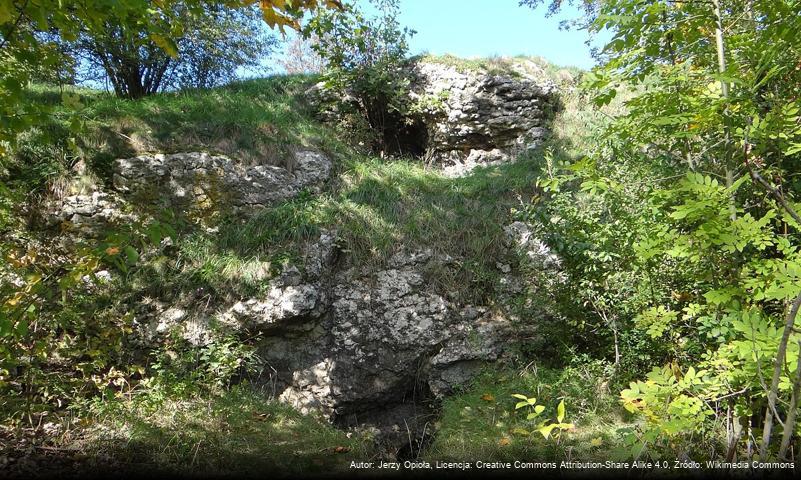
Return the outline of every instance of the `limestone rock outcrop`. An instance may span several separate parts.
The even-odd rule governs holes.
[[[449,176],[463,176],[478,166],[495,165],[512,161],[522,152],[535,148],[551,133],[549,129],[553,116],[560,107],[557,84],[549,79],[541,67],[531,60],[510,59],[503,68],[492,70],[462,67],[428,58],[413,61],[408,68],[411,85],[409,99],[413,107],[397,128],[398,144],[404,146],[403,154],[418,154]],[[339,108],[343,103],[357,103],[357,99],[350,93],[328,91],[324,83],[319,83],[307,91],[306,97],[317,110],[323,120],[334,121],[341,115]]]
[[[104,227],[111,225],[129,224],[144,217],[138,215],[142,208],[169,209],[184,215],[197,215],[204,219],[212,217],[214,213],[247,213],[296,196],[303,190],[318,191],[331,174],[332,161],[321,153],[310,150],[296,150],[289,168],[270,165],[246,166],[225,156],[196,152],[144,155],[115,161],[113,165],[113,190],[94,185],[94,190],[50,201],[45,210],[46,221],[52,225],[60,225],[62,230],[80,236],[89,237],[102,232]]]
[[[444,269],[461,269],[459,260],[429,250],[399,251],[381,266],[355,265],[342,256],[335,231],[322,231],[319,239],[304,246],[300,259],[304,268],[286,265],[280,274],[266,281],[262,295],[195,312],[191,299],[184,305],[143,305],[136,317],[144,342],[157,342],[176,332],[198,348],[213,340],[217,327],[245,338],[259,338],[258,355],[265,365],[261,378],[274,396],[304,412],[318,412],[341,426],[374,427],[388,443],[408,441],[408,435],[419,435],[433,412],[429,405],[470,381],[483,366],[504,356],[519,337],[536,335],[536,322],[521,322],[505,305],[461,305],[435,286],[434,275]],[[496,298],[514,296],[524,282],[514,260],[519,255],[553,269],[559,262],[533,235],[526,223],[515,223],[507,227],[508,262],[499,267],[501,275]]]
[[[299,150],[294,153],[294,159],[289,169],[271,165],[245,166],[227,157],[200,152],[169,154],[144,155],[115,161],[113,180],[115,189],[129,195],[134,195],[140,200],[177,206],[238,210],[269,205],[277,201],[293,197],[304,189],[316,189],[329,177],[332,162],[322,153],[306,150]]]
[[[410,406],[424,398],[441,398],[471,379],[482,366],[501,357],[525,327],[516,324],[511,316],[495,307],[456,304],[432,286],[431,274],[438,269],[460,268],[456,259],[427,250],[398,252],[380,269],[367,266],[336,266],[332,260],[335,256],[335,233],[323,232],[318,243],[308,246],[305,273],[291,266],[271,282],[264,297],[239,301],[218,317],[224,324],[264,335],[259,353],[269,366],[267,373],[278,397],[304,412],[317,411],[340,423],[355,424],[411,421],[407,418]]]
[[[479,165],[495,164],[508,161],[521,152],[536,147],[549,134],[548,125],[558,105],[556,85],[540,75],[531,75],[531,69],[512,70],[506,73],[493,73],[465,70],[449,65],[433,62],[421,62],[415,65],[416,83],[412,91],[413,99],[421,105],[428,134],[428,147],[437,163],[441,164],[447,174],[460,175]]]
[[[63,231],[82,236],[91,236],[102,229],[104,225],[116,223],[127,223],[135,219],[135,215],[131,213],[124,200],[114,193],[96,191],[67,196],[57,201],[53,201],[47,206],[46,215],[48,223],[60,225]]]

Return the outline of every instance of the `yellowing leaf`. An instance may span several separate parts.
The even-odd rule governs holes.
[[[597,437],[592,439],[591,440],[591,446],[596,447],[598,447],[602,445],[603,444],[603,440],[601,437]]]
[[[551,424],[549,425],[545,425],[539,428],[538,431],[542,434],[545,439],[549,438],[551,433],[553,429],[557,427],[557,424]]]
[[[153,42],[160,48],[165,51],[168,55],[174,58],[178,57],[178,51],[177,46],[172,39],[158,34],[151,34],[150,37]]]
[[[498,443],[501,446],[507,446],[511,444],[511,440],[507,437],[504,437],[500,439]]]
[[[495,397],[490,393],[486,393],[480,397],[482,401],[493,402],[495,401]]]
[[[13,307],[19,304],[24,295],[24,292],[20,291],[19,291],[11,298],[6,301],[6,304],[12,307]]]

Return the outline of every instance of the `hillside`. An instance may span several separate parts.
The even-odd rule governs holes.
[[[0,423],[0,477],[20,478],[148,475],[209,476],[331,476],[380,473],[553,473],[566,476],[605,473],[666,477],[713,472],[747,476],[791,472],[801,445],[801,213],[801,65],[801,0],[682,2],[644,0],[483,2],[392,0],[167,0],[155,2],[49,1],[0,2]],[[536,56],[481,56],[523,50],[589,66],[588,70],[553,65]],[[476,56],[428,55],[453,50]],[[266,75],[279,64],[288,75]]]
[[[495,460],[553,455],[591,436],[603,439],[609,430],[595,416],[587,426],[580,419],[603,408],[617,422],[611,400],[595,373],[550,366],[512,373],[531,361],[532,338],[510,349],[490,347],[499,333],[476,325],[472,348],[491,348],[494,364],[467,358],[474,380],[411,401],[403,399],[417,383],[400,379],[401,390],[387,390],[373,406],[350,407],[356,417],[334,416],[342,431],[326,424],[326,407],[303,408],[310,416],[302,416],[280,404],[271,370],[284,359],[264,351],[264,337],[275,334],[257,327],[266,317],[239,331],[210,323],[198,338],[185,332],[230,305],[241,310],[275,296],[283,303],[289,290],[318,284],[279,283],[294,269],[311,278],[308,248],[327,236],[335,238],[336,270],[358,267],[367,278],[349,287],[349,295],[388,274],[403,283],[388,288],[413,289],[428,302],[468,306],[468,319],[510,311],[511,321],[535,326],[544,347],[548,322],[559,321],[547,295],[515,305],[531,293],[525,285],[505,286],[527,267],[509,247],[510,225],[521,225],[517,213],[539,195],[535,182],[554,146],[543,146],[513,161],[475,169],[465,176],[452,177],[414,157],[378,159],[350,145],[346,136],[316,119],[306,93],[314,78],[281,76],[232,84],[221,89],[162,94],[131,103],[86,89],[60,92],[80,114],[82,134],[71,138],[62,124],[53,123],[29,133],[15,163],[7,167],[16,211],[24,205],[25,217],[8,212],[3,251],[48,255],[45,275],[80,260],[81,244],[101,251],[98,268],[72,289],[70,307],[40,313],[54,318],[64,329],[51,333],[65,341],[54,359],[42,362],[39,382],[65,393],[45,396],[25,415],[42,416],[35,429],[5,430],[5,443],[15,468],[53,462],[58,468],[74,462],[73,450],[99,468],[144,463],[150,468],[210,472],[244,468],[255,473],[266,464],[288,472],[345,468],[344,458],[363,458],[379,451],[390,458],[463,459],[473,450]],[[97,201],[97,191],[120,195],[114,165],[117,158],[200,151],[230,159],[239,168],[288,167],[300,149],[314,150],[331,159],[331,176],[324,184],[242,216],[211,204],[167,211],[143,197],[128,197],[109,223],[76,223],[84,202]],[[513,412],[514,394],[537,391],[551,410],[568,391],[575,432],[555,452],[546,442],[513,437],[527,422]],[[564,106],[554,121],[552,145],[568,145],[583,139],[568,137],[584,107],[572,89],[573,75],[549,67],[562,89]],[[505,67],[515,79],[514,60],[494,59],[491,72],[476,60],[463,64],[449,58],[431,61],[473,75],[502,75]],[[386,317],[365,317],[369,323],[391,321],[415,303],[392,306],[404,294],[387,291],[387,307]],[[415,263],[401,263],[422,254],[430,259],[421,285]],[[81,374],[64,376],[53,371],[65,362],[77,362]],[[59,92],[40,87],[33,92],[44,101],[56,102]],[[13,412],[26,395],[5,397],[4,410]],[[393,419],[412,429],[396,437],[388,429]],[[285,305],[303,324],[313,311]],[[19,442],[33,442],[37,453],[19,455]],[[425,342],[443,342],[435,331],[428,331]],[[115,218],[136,218],[131,225],[114,224]],[[75,342],[96,345],[90,350],[69,346]],[[291,342],[288,347],[306,351],[310,346]],[[118,250],[134,252],[118,263]],[[190,414],[200,407],[209,413],[200,417]],[[79,213],[63,216],[65,205]],[[426,321],[438,325],[439,313]],[[353,342],[353,336],[334,341]]]

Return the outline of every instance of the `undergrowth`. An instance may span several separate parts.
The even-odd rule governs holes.
[[[574,361],[563,368],[543,367],[533,363],[520,370],[509,368],[487,369],[479,375],[461,392],[446,399],[443,403],[436,437],[430,449],[424,454],[426,459],[456,461],[559,461],[563,460],[586,461],[605,461],[620,457],[625,458],[629,452],[619,451],[620,439],[636,422],[618,403],[612,366],[604,362],[586,359]],[[558,404],[564,401],[566,415],[565,420],[574,426],[558,435],[544,437],[537,429],[542,420],[556,418]],[[536,403],[545,407],[537,419],[527,420],[528,409],[515,409],[519,400],[514,394],[536,398]]]

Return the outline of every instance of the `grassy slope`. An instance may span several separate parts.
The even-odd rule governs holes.
[[[234,388],[220,395],[207,395],[178,392],[174,384],[168,392],[157,386],[126,401],[97,402],[91,409],[91,425],[77,433],[74,444],[80,444],[83,452],[91,458],[113,458],[124,472],[135,466],[157,466],[159,470],[173,470],[182,474],[205,473],[258,475],[268,471],[278,471],[286,474],[329,473],[346,470],[350,461],[364,459],[368,454],[368,445],[362,437],[348,435],[327,425],[323,420],[311,415],[301,415],[290,407],[266,399],[268,394],[242,386]]]
[[[538,153],[513,165],[480,169],[467,178],[448,179],[414,161],[377,159],[358,154],[307,114],[297,96],[308,82],[303,77],[277,77],[240,83],[214,90],[158,95],[135,102],[118,100],[97,92],[79,90],[84,130],[77,149],[71,148],[63,124],[54,123],[30,135],[11,170],[12,188],[30,188],[44,193],[77,188],[67,181],[71,165],[81,156],[87,161],[94,181],[109,182],[109,160],[147,151],[207,150],[227,154],[244,162],[279,163],[291,145],[313,146],[330,154],[337,160],[336,177],[321,196],[306,195],[266,210],[246,222],[224,220],[215,233],[188,227],[178,242],[178,258],[144,268],[124,281],[120,288],[144,294],[173,295],[205,286],[223,296],[236,297],[256,292],[264,282],[259,272],[295,255],[300,242],[314,238],[322,228],[336,228],[354,263],[380,263],[392,252],[402,248],[428,247],[462,259],[462,269],[442,272],[438,287],[468,301],[482,301],[493,285],[503,226],[512,220],[510,210],[529,198],[542,161]],[[149,457],[164,466],[225,470],[260,457],[267,463],[254,463],[254,468],[274,462],[292,468],[327,468],[332,446],[345,446],[353,452],[364,453],[359,440],[349,439],[311,417],[301,417],[244,390],[217,395],[151,391],[134,400],[111,400],[94,407],[90,425],[76,433],[87,452],[112,452],[132,462]],[[565,446],[575,446],[578,452],[591,456],[599,450],[586,442],[591,437],[608,443],[610,424],[620,423],[614,402],[596,382],[561,378],[557,372],[543,370],[539,373],[489,372],[444,405],[439,434],[428,458],[537,458],[563,455]],[[560,397],[568,397],[569,420],[577,423],[577,430],[566,435],[559,444],[511,432],[532,426],[513,410],[512,392],[541,396],[551,413]],[[566,96],[568,106],[555,130],[562,138],[554,144],[566,151],[580,151],[579,137],[585,118],[577,98]],[[58,102],[58,91],[38,90],[43,101]],[[264,412],[268,421],[250,421]],[[492,402],[480,398],[489,392]],[[232,451],[245,452],[231,458]],[[312,463],[297,463],[301,457]]]

